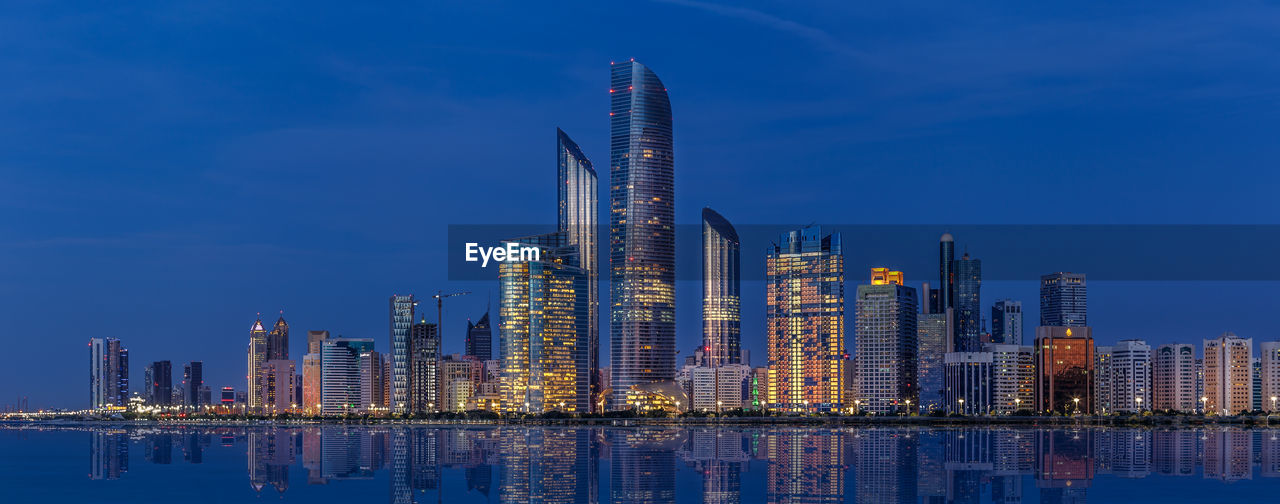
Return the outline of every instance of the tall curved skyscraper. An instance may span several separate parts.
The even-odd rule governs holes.
[[[704,208],[702,212],[703,232],[703,349],[707,365],[711,367],[737,363],[741,361],[740,332],[740,240],[733,226],[722,216],[710,208]]]
[[[611,381],[614,408],[625,409],[627,393],[633,385],[674,378],[675,371],[675,251],[673,134],[671,108],[665,86],[650,69],[633,60],[611,63],[610,226],[610,290]]]

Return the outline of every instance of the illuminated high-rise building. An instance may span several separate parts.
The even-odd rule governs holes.
[[[984,351],[992,353],[992,369],[993,383],[992,412],[996,414],[1011,414],[1020,410],[1032,410],[1034,406],[1035,371],[1034,350],[1032,346],[1001,344],[989,344],[984,346]]]
[[[499,264],[500,302],[500,336],[502,371],[501,388],[504,410],[511,412],[534,412],[553,411],[586,412],[590,409],[589,322],[587,272],[578,265],[579,247],[565,246],[563,232],[512,241],[539,247],[538,260],[508,261]]]
[[[770,246],[766,260],[766,327],[769,367],[766,407],[794,411],[814,410],[819,411],[837,410],[842,406],[844,387],[842,371],[845,354],[844,327],[843,253],[840,233],[823,235],[820,227],[810,226],[781,235],[779,242]]]
[[[321,399],[321,387],[322,367],[321,352],[304,354],[302,365],[302,408],[305,415],[320,415]],[[321,347],[324,341],[320,341]]]
[[[1085,274],[1060,272],[1041,276],[1040,289],[1040,325],[1058,327],[1078,327],[1087,326],[1087,288]]]
[[[465,351],[466,355],[471,356],[481,361],[491,360],[493,358],[492,353],[492,331],[490,323],[489,312],[487,311],[474,323],[468,319],[466,332]]]
[[[1230,332],[1226,332],[1216,339],[1204,340],[1204,394],[1207,412],[1225,415],[1233,415],[1252,408],[1253,396],[1252,339],[1241,338]]]
[[[199,407],[207,405],[201,402],[200,389],[204,386],[203,375],[203,365],[202,361],[191,361],[184,365],[184,369],[182,385],[183,389],[183,405],[193,407]]]
[[[922,411],[928,412],[943,407],[944,376],[944,356],[947,352],[950,334],[947,330],[949,326],[947,313],[932,313],[926,308],[919,316],[917,327],[918,338],[917,375],[919,386],[919,404]],[[929,292],[927,282],[921,292]]]
[[[382,384],[383,371],[382,367],[384,360],[381,354],[375,350],[371,349],[360,353],[359,357],[360,363],[360,376],[362,392],[361,391],[362,402],[359,409],[364,413],[376,414],[388,407]]]
[[[1060,327],[1039,326],[1037,330],[1035,349],[1036,371],[1035,411],[1044,413],[1048,412],[1093,414],[1095,405],[1093,377],[1095,368],[1094,343],[1090,327]]]
[[[1111,390],[1110,395],[1111,409],[1106,412],[1129,413],[1138,413],[1152,410],[1153,386],[1151,363],[1151,348],[1145,341],[1133,339],[1121,341],[1111,347],[1110,372]]]
[[[410,389],[408,395],[408,410],[413,413],[421,413],[438,411],[439,393],[439,362],[442,355],[440,335],[436,324],[428,323],[423,319],[411,327],[409,345],[410,372],[409,377]]]
[[[675,274],[674,163],[672,115],[666,87],[653,71],[633,60],[611,63],[610,112],[611,131],[610,154],[610,290],[611,382],[614,408],[624,409],[631,386],[672,379],[675,375]]]
[[[991,309],[991,343],[1000,344],[1023,345],[1023,318],[1021,301],[1003,299],[995,302]]]
[[[1200,404],[1196,383],[1198,379],[1195,363],[1195,350],[1192,344],[1174,344],[1160,345],[1155,352],[1152,385],[1153,389],[1152,408],[1157,411],[1169,410],[1179,412],[1189,413],[1197,411]]]
[[[151,364],[152,383],[147,384],[151,391],[151,396],[154,404],[167,406],[173,404],[172,369],[171,362],[167,360],[162,361],[156,361]]]
[[[578,248],[578,265],[587,273],[588,331],[588,379],[590,390],[589,406],[594,406],[602,389],[597,376],[600,369],[599,314],[600,297],[599,292],[598,233],[599,235],[597,174],[591,162],[575,142],[563,131],[557,128],[557,188],[558,231],[563,235],[564,245]],[[489,356],[476,356],[480,360],[489,360]]]
[[[857,382],[857,394],[861,410],[878,413],[908,411],[908,404],[919,406],[919,391],[917,377],[918,335],[916,289],[904,285],[903,273],[883,268],[873,268],[870,284],[858,285],[856,297],[856,326],[855,331]]]
[[[944,402],[946,411],[967,415],[983,415],[992,413],[994,388],[993,363],[993,354],[989,352],[950,352],[944,356],[945,382]]]
[[[296,368],[293,360],[276,359],[264,362],[260,369],[259,391],[258,395],[262,402],[261,410],[268,414],[276,414],[292,412],[296,409],[296,398],[294,393],[296,386]]]
[[[267,349],[266,360],[289,360],[289,327],[281,312],[280,316],[270,331],[267,336]]]
[[[703,275],[702,304],[704,364],[708,367],[718,367],[722,365],[739,363],[741,359],[740,282],[740,241],[735,229],[725,218],[710,208],[704,208],[702,212],[703,262],[702,271]]]
[[[1275,412],[1280,411],[1280,341],[1272,341],[1259,343],[1260,379],[1262,410],[1269,412]]]
[[[251,411],[258,409],[261,405],[259,397],[259,371],[262,365],[267,359],[268,348],[267,331],[262,324],[260,313],[255,323],[251,326],[247,356],[246,386],[247,394],[247,408]]]
[[[980,297],[982,273],[981,260],[971,258],[966,252],[954,265],[955,281],[954,313],[955,321],[954,336],[956,340],[953,352],[980,352],[982,343],[981,310]]]
[[[343,338],[339,337],[325,340],[322,344],[322,361],[321,414],[326,415],[344,415],[358,412],[361,404],[365,403],[361,378],[360,356],[373,350],[375,342],[371,339]]]
[[[954,238],[950,233],[944,233],[939,239],[939,268],[938,303],[930,303],[932,307],[932,313],[945,313],[948,308],[955,308],[956,272],[955,273]]]
[[[117,338],[91,338],[89,346],[90,352],[90,407],[94,409],[127,406],[129,386],[128,377],[128,350],[123,347]]]
[[[325,330],[309,330],[307,336],[307,349],[306,353],[313,354],[320,354],[323,346],[323,342],[329,338],[329,331]]]
[[[1113,390],[1112,361],[1112,346],[1096,346],[1094,354],[1094,370],[1092,378],[1094,397],[1093,401],[1095,410],[1100,414],[1114,414],[1114,407],[1112,394]]]
[[[410,372],[410,333],[413,322],[416,303],[414,296],[410,295],[392,295],[389,300],[390,316],[390,345],[392,365],[391,374],[391,407],[393,413],[402,414],[409,411],[410,391],[412,386]]]

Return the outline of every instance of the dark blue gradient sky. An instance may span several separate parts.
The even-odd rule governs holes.
[[[671,0],[650,2],[500,3],[361,5],[348,2],[138,2],[70,6],[47,2],[12,2],[0,7],[0,327],[12,354],[0,371],[0,405],[23,393],[37,406],[83,406],[86,401],[86,340],[94,336],[119,337],[130,347],[135,383],[147,361],[204,359],[208,384],[242,386],[247,330],[259,310],[272,319],[281,308],[294,328],[292,354],[300,358],[307,328],[388,341],[388,295],[469,289],[446,313],[445,351],[460,351],[465,317],[479,317],[496,282],[447,282],[444,261],[447,224],[554,223],[554,128],[564,128],[600,168],[607,188],[608,63],[633,56],[655,69],[669,88],[675,116],[678,221],[696,224],[701,206],[711,206],[737,224],[1249,224],[1276,223],[1280,58],[1280,8],[1266,3],[1142,2],[1123,5],[909,2],[889,6],[850,2],[754,2],[747,6]],[[1101,344],[1124,338],[1195,342],[1227,330],[1258,339],[1275,339],[1275,282],[1094,282],[1090,288],[1090,319]],[[763,364],[763,286],[744,285],[744,343]],[[690,349],[699,338],[699,284],[679,285],[679,348]],[[983,304],[1008,295],[1023,300],[1035,320],[1036,284],[1032,279],[985,284]],[[1212,249],[1214,244],[1168,236],[1170,247]],[[847,264],[850,280],[861,280],[870,264]],[[937,275],[931,270],[905,272],[912,284]],[[937,252],[928,240],[919,249],[926,262]],[[1046,263],[1044,272],[1072,267]]]

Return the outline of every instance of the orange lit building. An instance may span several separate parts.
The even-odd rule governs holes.
[[[1093,388],[1095,348],[1090,327],[1057,327],[1039,326],[1037,330],[1035,349],[1036,375],[1035,402],[1037,412],[1047,412],[1093,414],[1095,401]]]

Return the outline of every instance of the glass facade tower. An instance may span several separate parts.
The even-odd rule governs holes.
[[[823,235],[819,227],[811,226],[784,234],[778,242],[769,248],[766,260],[766,328],[769,364],[766,403],[770,408],[794,411],[831,411],[841,408],[845,384],[843,378],[845,345],[844,328],[843,254],[840,234]]]
[[[966,252],[959,261],[955,261],[953,269],[955,274],[955,292],[954,296],[956,328],[955,335],[956,340],[954,350],[958,352],[977,352],[981,350],[981,312],[980,295],[982,272],[980,259],[972,259]]]
[[[1095,349],[1090,327],[1073,327],[1039,326],[1037,330],[1035,349],[1036,372],[1035,411],[1042,413],[1056,412],[1066,414],[1093,414],[1095,407]]]
[[[1087,326],[1087,288],[1085,275],[1066,272],[1060,272],[1041,276],[1040,291],[1040,326],[1071,327],[1078,327]]]
[[[702,212],[703,230],[703,349],[706,366],[711,367],[739,363],[741,359],[740,329],[740,241],[735,229],[725,218],[710,208],[704,208]]]
[[[1023,319],[1021,302],[1008,299],[1003,299],[995,302],[991,309],[991,343],[999,344],[1021,345],[1023,340]]]
[[[262,323],[260,315],[251,327],[250,334],[250,340],[247,355],[246,393],[247,407],[250,411],[254,411],[261,407],[262,403],[259,392],[259,377],[262,364],[266,362],[268,353],[267,332]],[[146,385],[151,388],[151,383]]]
[[[391,373],[391,396],[390,407],[395,414],[402,414],[408,412],[409,408],[410,374],[410,356],[409,345],[410,333],[414,317],[414,310],[416,303],[413,295],[392,295],[389,300],[390,314],[390,339],[392,368]]]
[[[597,175],[592,164],[579,147],[564,131],[557,129],[558,178],[558,231],[562,234],[567,246],[578,247],[578,265],[587,273],[588,339],[587,350],[590,406],[596,406],[601,390],[598,375],[600,368],[599,343],[599,304],[598,217]]]
[[[624,408],[628,391],[635,385],[671,379],[675,376],[675,277],[674,166],[672,115],[666,88],[654,72],[633,59],[611,64],[610,113],[610,296],[611,380],[614,408]]]
[[[855,334],[856,344],[857,398],[861,401],[860,410],[881,413],[908,411],[907,400],[917,407],[920,403],[917,373],[919,344],[916,289],[904,285],[902,272],[891,272],[884,268],[873,268],[871,283],[858,286],[856,297],[856,323]]]

